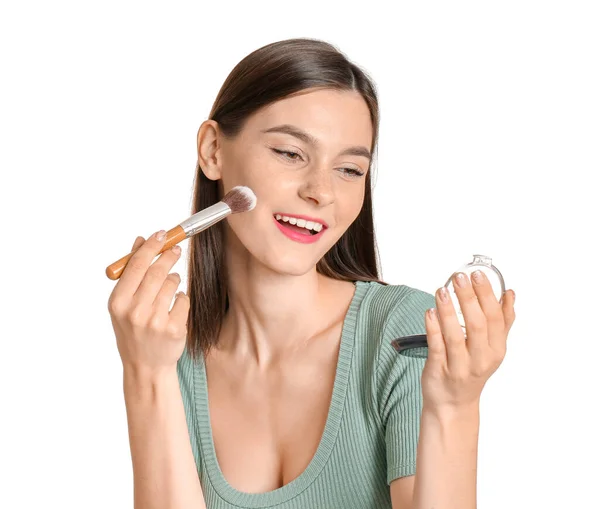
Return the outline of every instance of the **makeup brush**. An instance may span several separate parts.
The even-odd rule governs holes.
[[[187,238],[207,229],[231,214],[246,212],[252,210],[256,204],[256,196],[250,188],[243,186],[236,186],[229,191],[222,199],[221,201],[198,212],[176,226],[167,232],[165,242],[159,254],[163,252]],[[134,252],[132,252],[113,263],[106,268],[106,274],[109,279],[114,280],[119,278]]]

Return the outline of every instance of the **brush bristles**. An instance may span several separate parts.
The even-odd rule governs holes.
[[[250,211],[255,207],[257,199],[253,192],[250,188],[243,186],[237,186],[233,188],[225,195],[221,201],[227,204],[231,210],[233,214]]]

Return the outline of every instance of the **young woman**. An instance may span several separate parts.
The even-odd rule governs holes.
[[[295,39],[270,44],[245,57],[233,70],[221,88],[208,119],[200,127],[197,138],[198,162],[192,214],[220,200],[234,185],[249,186],[257,196],[257,206],[250,212],[237,214],[190,239],[188,292],[172,298],[181,279],[170,271],[181,253],[177,247],[165,252],[152,264],[162,245],[161,235],[136,239],[133,256],[109,298],[109,309],[124,369],[124,386],[134,477],[136,508],[225,508],[464,509],[476,507],[476,469],[480,395],[485,382],[503,360],[508,332],[514,320],[514,292],[508,290],[498,304],[484,274],[478,279],[456,275],[455,284],[467,326],[466,342],[451,302],[441,288],[435,296],[405,285],[388,285],[379,280],[372,214],[370,169],[376,148],[379,112],[375,88],[365,73],[332,46],[319,40]],[[390,344],[395,337],[426,332],[429,346],[427,358],[399,356]]]

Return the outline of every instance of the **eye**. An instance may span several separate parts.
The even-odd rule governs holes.
[[[364,172],[354,168],[340,168],[340,170],[344,175],[356,178],[362,177],[364,174]]]
[[[271,149],[274,150],[272,151],[286,158],[287,159],[294,160],[292,161],[302,160],[302,157],[298,153],[291,151],[284,151],[275,149]]]

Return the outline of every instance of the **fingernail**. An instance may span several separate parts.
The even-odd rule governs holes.
[[[442,302],[448,302],[448,293],[445,287],[443,287],[439,289],[439,295]]]
[[[467,283],[466,280],[466,276],[462,273],[458,273],[456,276],[456,281],[458,286],[462,288],[466,287]]]
[[[477,270],[473,272],[472,275],[473,280],[477,283],[479,283],[483,282],[483,273],[479,270]]]
[[[166,231],[164,230],[160,230],[160,231],[156,233],[156,239],[162,242],[165,238],[166,234]]]
[[[177,255],[179,255],[181,252],[181,247],[178,245],[176,245],[171,248],[173,252]]]

